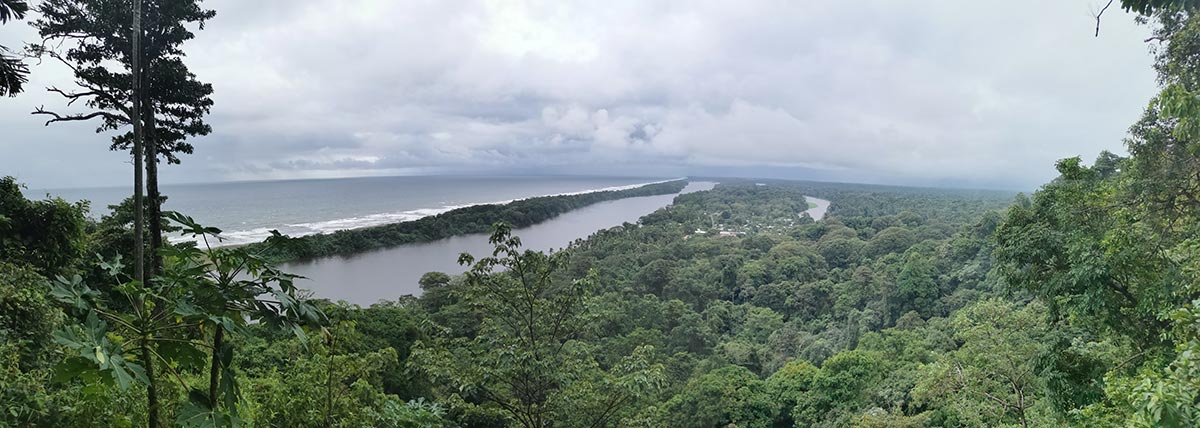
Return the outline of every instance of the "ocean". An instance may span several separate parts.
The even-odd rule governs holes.
[[[274,229],[292,237],[413,220],[472,204],[501,203],[530,197],[622,189],[672,179],[673,177],[483,176],[406,176],[402,177],[375,177],[166,185],[160,187],[168,199],[162,209],[177,211],[192,217],[203,225],[222,229],[223,245],[233,245],[261,241]],[[48,194],[71,201],[86,200],[91,202],[91,215],[97,218],[109,212],[107,207],[131,195],[131,187],[109,187],[104,188],[52,189],[30,189],[25,192],[28,198],[41,198]]]
[[[170,196],[164,208],[190,215],[205,225],[221,228],[227,245],[253,242],[266,238],[271,228],[295,236],[411,220],[472,204],[503,202],[530,197],[628,188],[675,178],[645,177],[519,177],[421,176],[218,183],[163,186],[164,193]],[[313,292],[314,296],[364,305],[422,293],[417,281],[425,272],[436,271],[459,275],[465,268],[457,264],[458,255],[465,251],[482,257],[491,251],[487,234],[473,234],[361,253],[286,263],[283,270],[304,276],[296,284]],[[560,215],[543,223],[514,231],[526,248],[544,251],[561,249],[578,239],[583,239],[599,230],[638,220],[642,216],[671,204],[676,194],[628,198],[602,202]],[[91,200],[95,218],[108,212],[107,206],[125,198],[129,188],[89,188],[79,189],[27,190],[27,197],[58,196],[70,201]],[[830,201],[809,197],[818,206],[807,211],[816,219],[821,219]],[[712,189],[717,183],[692,181],[682,193]]]
[[[363,253],[301,261],[285,264],[282,270],[305,277],[296,282],[297,286],[310,290],[318,297],[366,305],[382,300],[393,300],[404,295],[419,295],[422,291],[417,282],[425,272],[436,271],[454,275],[464,272],[466,268],[457,263],[459,254],[465,252],[481,257],[489,256],[493,247],[488,241],[488,233],[457,236],[437,241],[409,244]],[[544,222],[512,232],[521,238],[523,248],[541,251],[559,250],[598,231],[626,223],[635,223],[643,216],[671,204],[677,195],[667,194],[606,201],[568,212]],[[691,181],[682,193],[712,189],[716,183]]]

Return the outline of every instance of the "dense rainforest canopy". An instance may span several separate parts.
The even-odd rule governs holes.
[[[1200,21],[1193,1],[1121,1],[1154,29],[1155,69],[1163,89],[1129,130],[1126,156],[1103,152],[1090,165],[1077,157],[1057,162],[1058,177],[1032,194],[770,180],[726,180],[712,190],[678,195],[672,205],[549,254],[524,250],[512,230],[587,204],[617,197],[677,192],[679,181],[623,193],[540,198],[502,206],[482,206],[400,225],[296,239],[277,236],[260,245],[235,248],[208,246],[221,233],[179,213],[161,213],[136,200],[114,207],[112,214],[91,221],[87,202],[26,198],[13,178],[0,179],[0,427],[187,426],[319,427],[989,427],[1001,426],[1200,427],[1200,127]],[[466,274],[426,273],[418,296],[398,296],[367,307],[313,299],[297,278],[272,266],[272,260],[340,254],[491,229],[495,250],[488,258],[459,257]],[[143,244],[131,229],[144,210],[158,229],[193,235],[200,244]],[[157,249],[147,256],[158,269],[143,281],[133,277],[131,254],[142,245]],[[828,215],[818,222],[804,216],[807,195],[832,200]]]
[[[462,277],[429,272],[420,283],[425,293],[363,308],[318,300],[312,304],[325,317],[300,329],[320,334],[280,334],[259,323],[231,329],[242,333],[225,340],[238,350],[229,367],[240,376],[236,418],[246,424],[268,426],[286,419],[290,426],[324,426],[327,416],[332,424],[385,426],[385,409],[438,426],[680,426],[675,421],[695,419],[694,426],[835,423],[849,423],[865,405],[900,413],[912,403],[875,401],[870,390],[881,387],[887,373],[904,369],[914,383],[921,365],[953,347],[953,332],[945,322],[938,347],[903,351],[923,356],[912,362],[860,344],[894,340],[890,328],[920,329],[996,292],[998,285],[987,281],[990,235],[1012,194],[779,181],[727,182],[713,190],[679,195],[674,204],[643,218],[641,222],[603,231],[551,255],[524,251],[505,225],[492,238],[498,249],[494,258],[461,261],[474,267]],[[85,206],[21,200],[26,204],[52,206],[75,217],[75,240],[112,233],[100,224],[120,216],[122,209],[94,224],[80,214]],[[106,418],[137,422],[137,389],[108,388]],[[37,400],[92,400],[51,379],[56,371],[50,364],[22,373],[49,388]],[[827,219],[817,223],[802,215],[806,193],[836,200]],[[186,387],[204,384],[206,370],[181,366],[177,401],[187,403]],[[53,412],[54,403],[28,415],[64,423],[75,416]],[[62,329],[63,315],[44,297],[41,306],[58,315],[43,331]],[[103,283],[104,269],[88,269],[76,283]],[[122,292],[120,287],[99,286],[89,291],[95,300]],[[837,376],[869,376],[852,382],[827,377],[831,361],[841,365]],[[206,232],[185,218],[174,219],[186,229]],[[720,236],[718,229],[743,231],[742,236]],[[994,302],[998,310],[1014,312],[1016,307]],[[166,413],[190,415],[185,405]],[[72,423],[85,425],[96,415]]]

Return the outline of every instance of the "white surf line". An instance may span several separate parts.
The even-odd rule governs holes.
[[[625,185],[591,189],[579,191],[539,195],[500,201],[444,206],[440,208],[422,208],[398,212],[378,213],[324,221],[289,224],[284,226],[309,229],[288,234],[291,238],[324,233],[330,233],[342,230],[351,230],[413,221],[458,209],[484,205],[502,205],[535,198],[568,196],[602,192],[627,190],[657,184],[686,180],[687,176],[670,179]],[[221,234],[222,240],[214,243],[210,242],[214,247],[247,244],[261,241],[270,236],[271,227],[261,227],[255,229],[225,232]],[[197,241],[189,236],[178,236],[181,241]]]

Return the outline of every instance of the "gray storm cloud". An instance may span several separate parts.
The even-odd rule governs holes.
[[[207,0],[219,15],[184,48],[195,74],[214,85],[213,135],[196,140],[197,154],[163,172],[169,182],[481,170],[709,173],[761,165],[797,174],[917,184],[930,183],[1028,188],[1052,177],[1054,159],[1121,149],[1121,139],[1155,89],[1144,35],[1129,15],[1110,13],[1098,38],[1092,37],[1088,1],[983,3],[950,0],[833,2],[761,1],[566,2],[550,1],[268,1]],[[66,71],[46,63],[35,67],[30,93],[0,101],[0,174],[16,175],[36,187],[121,184],[127,174],[123,155],[105,152],[106,138],[85,125],[44,127],[27,113],[36,105],[60,106],[63,102],[37,88],[70,85]],[[0,28],[0,41],[32,40],[32,32],[19,23]]]

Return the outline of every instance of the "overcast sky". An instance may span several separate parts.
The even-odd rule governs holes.
[[[215,87],[211,135],[193,140],[197,153],[162,171],[164,182],[444,173],[527,173],[629,175],[737,174],[868,182],[1029,189],[1053,177],[1055,159],[1079,155],[1090,161],[1101,149],[1123,152],[1121,140],[1156,89],[1145,39],[1149,31],[1113,7],[1095,39],[1091,14],[1099,0],[981,2],[956,0],[906,1],[517,1],[393,0],[329,1],[303,0],[208,0],[217,15],[185,48],[192,71]],[[108,136],[93,134],[94,124],[57,124],[47,127],[28,113],[34,106],[61,107],[64,101],[44,92],[46,85],[70,86],[68,71],[46,63],[35,67],[27,94],[0,100],[0,175],[14,175],[33,188],[120,185],[129,180],[128,156],[107,151]],[[14,46],[35,36],[22,21],[0,27],[0,44]]]

